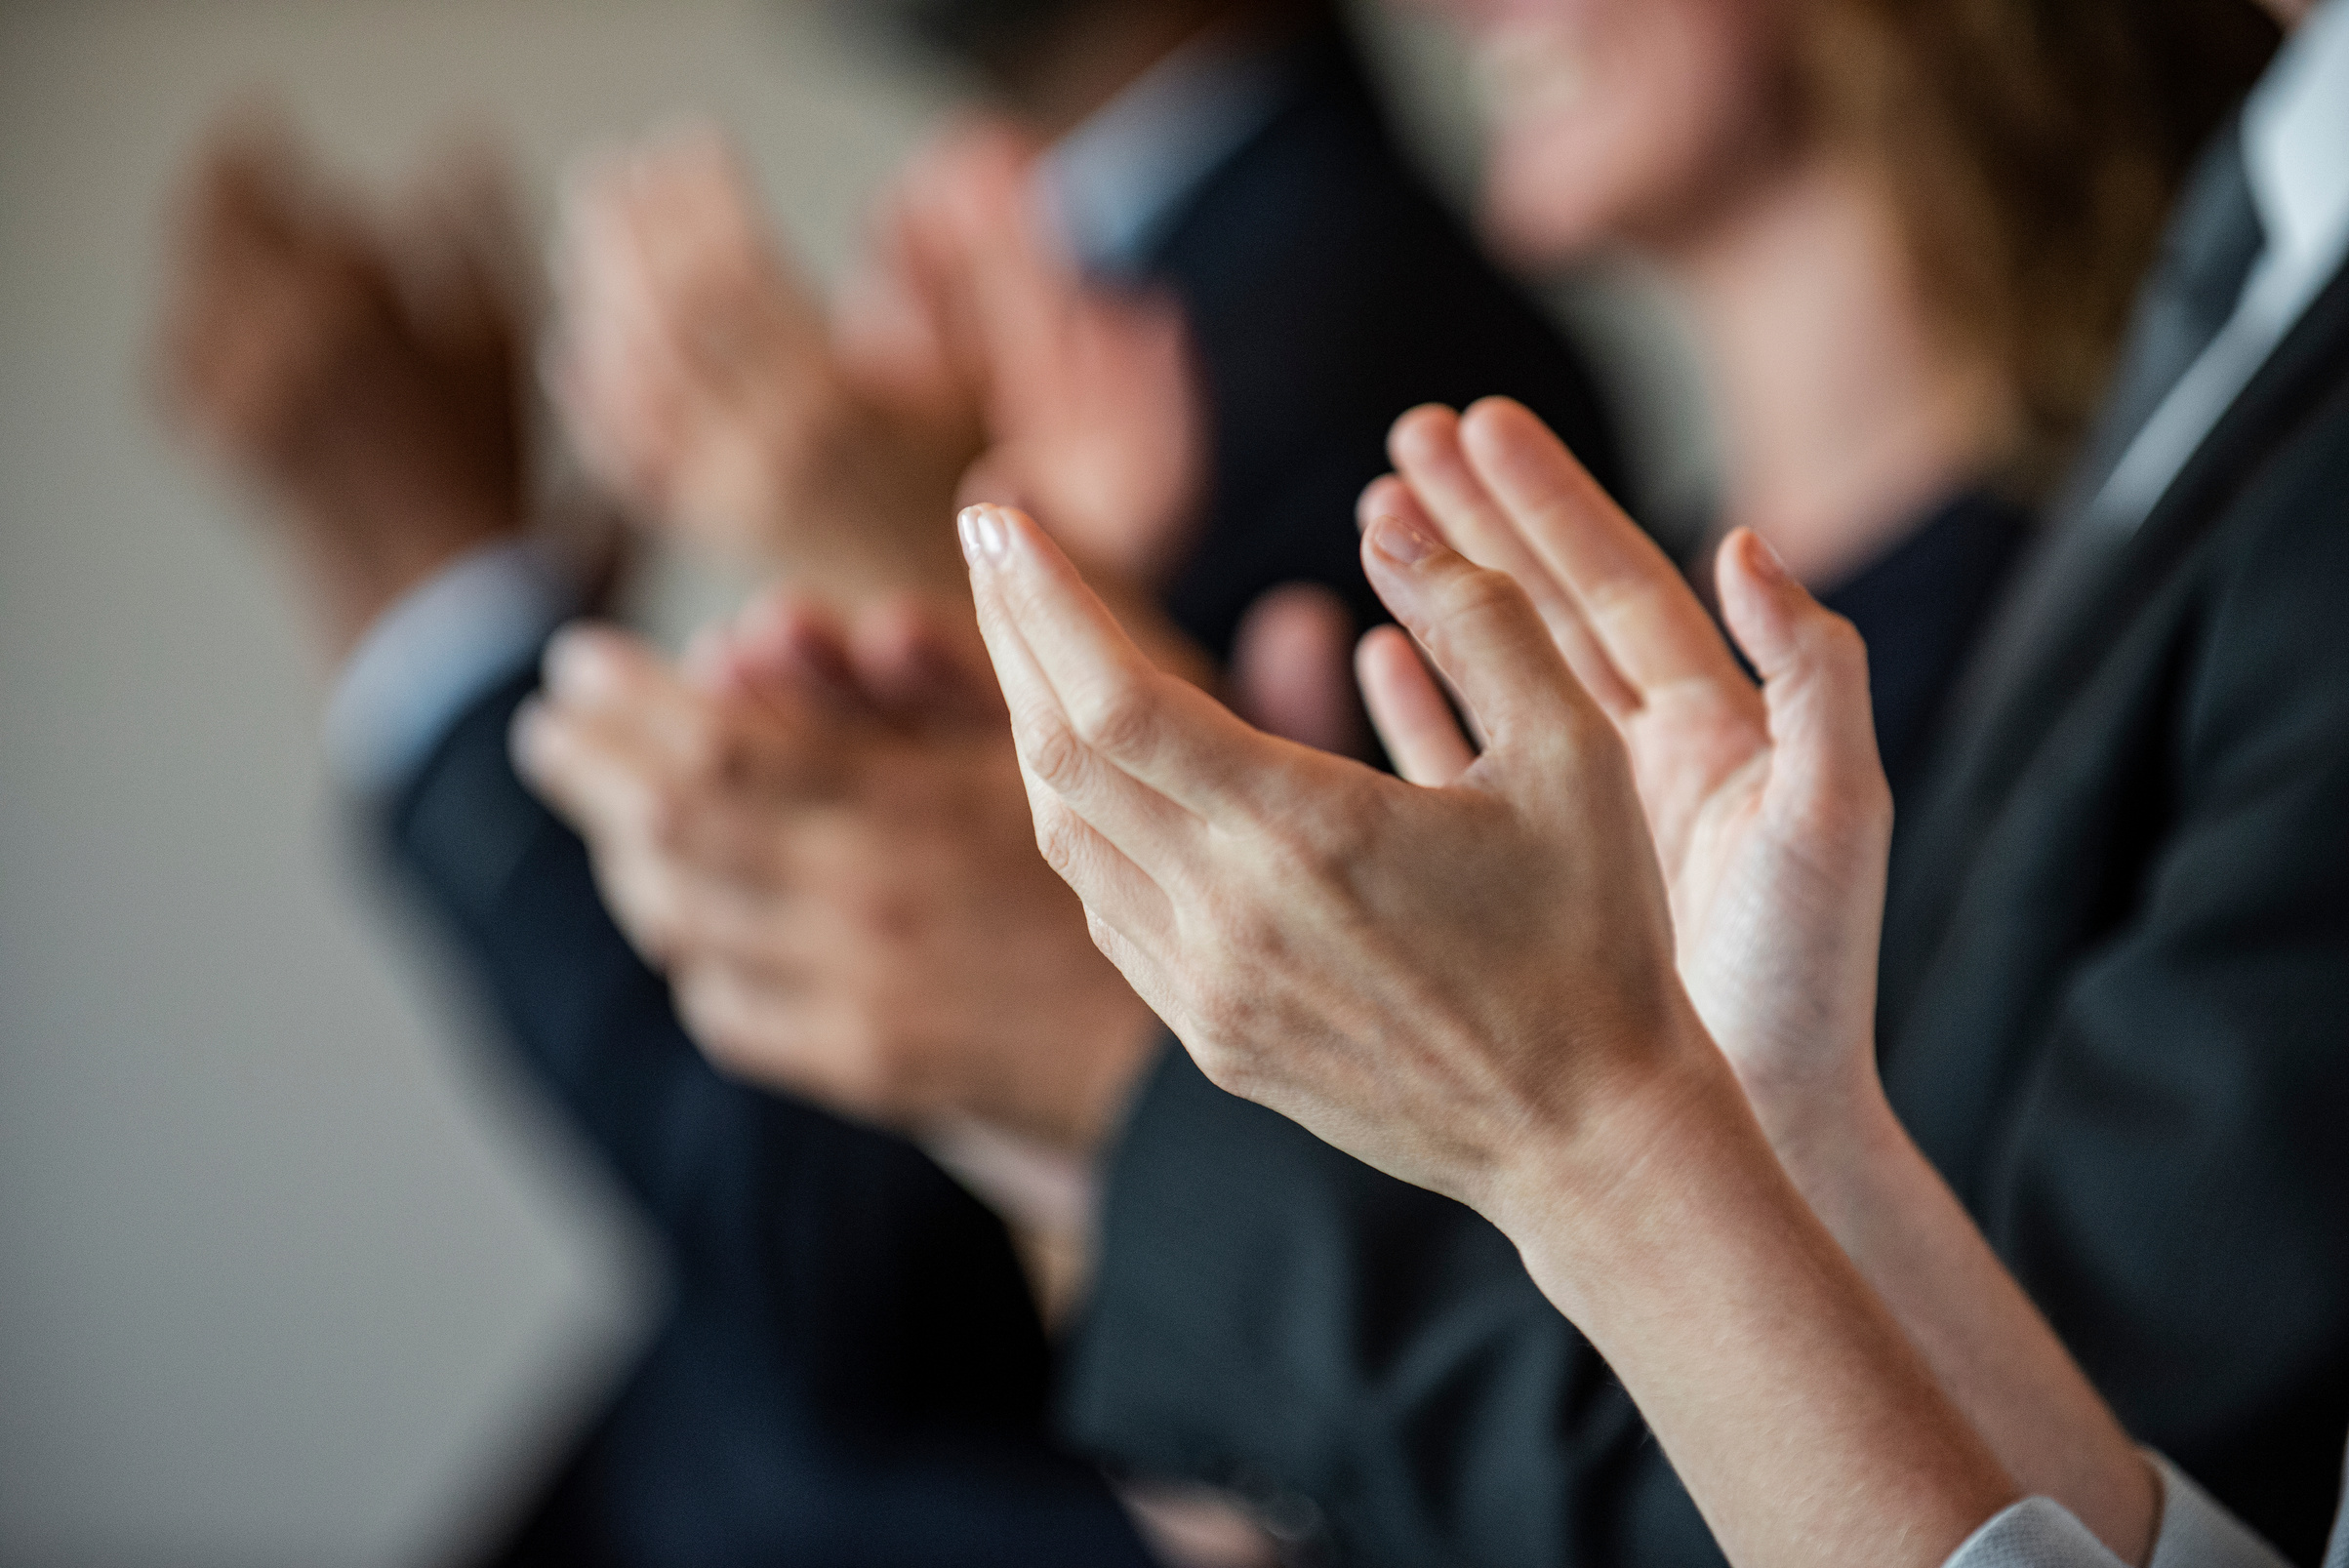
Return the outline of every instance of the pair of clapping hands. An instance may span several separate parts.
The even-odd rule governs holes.
[[[1254,731],[1191,685],[1152,668],[1035,524],[1003,507],[970,507],[959,520],[986,640],[1002,685],[1043,856],[1082,897],[1096,940],[1219,1085],[1269,1105],[1384,1170],[1464,1200],[1497,1221],[1547,1202],[1586,1144],[1619,1163],[1616,1129],[1663,1114],[1716,1069],[1731,1070],[1764,1130],[1787,1145],[1823,1137],[1877,1093],[1872,1046],[1876,952],[1891,811],[1870,726],[1864,648],[1848,623],[1818,606],[1751,532],[1732,534],[1719,552],[1720,597],[1730,632],[1762,679],[1757,687],[1674,566],[1524,408],[1496,398],[1466,413],[1421,408],[1397,422],[1390,445],[1397,469],[1361,498],[1365,568],[1397,622],[1361,642],[1357,673],[1400,779]],[[1426,650],[1481,742],[1467,738],[1418,650]]]
[[[1130,622],[1170,664],[1206,666],[1147,616],[1149,588],[1182,557],[1202,498],[1204,420],[1181,314],[1161,296],[1087,286],[1058,248],[1033,183],[1033,147],[1012,127],[974,121],[943,135],[881,205],[871,261],[827,308],[764,231],[745,172],[715,135],[680,132],[588,160],[570,183],[552,261],[555,329],[542,352],[527,249],[492,161],[472,152],[443,162],[398,206],[364,203],[315,171],[283,127],[245,116],[206,150],[182,195],[160,360],[177,421],[273,503],[339,651],[348,651],[405,594],[471,550],[534,529],[534,367],[598,487],[654,527],[757,559],[811,597],[772,599],[682,671],[617,629],[562,638],[521,750],[534,781],[591,837],[614,906],[641,946],[665,965],[701,1034],[733,1065],[871,1119],[911,1127],[973,1113],[1066,1146],[1095,1143],[1154,1038],[1149,1012],[1085,940],[1077,902],[1035,859],[949,525],[958,490],[1015,498],[1049,518],[1099,582],[1127,583]],[[1016,1032],[1029,1043],[1021,1071],[990,1047]]]
[[[1146,589],[1181,559],[1203,487],[1203,423],[1180,310],[1159,295],[1087,287],[1052,236],[1032,179],[1038,148],[1005,121],[972,121],[951,128],[911,164],[875,210],[869,257],[826,308],[764,231],[747,175],[715,133],[687,130],[587,161],[572,183],[554,269],[563,324],[550,382],[577,446],[605,485],[660,525],[747,555],[848,601],[960,582],[951,543],[936,524],[939,498],[974,484],[1029,503],[1090,569]]]
[[[1054,248],[1032,190],[1030,153],[1009,132],[964,128],[916,164],[885,210],[878,265],[822,320],[758,231],[740,174],[711,142],[690,139],[607,162],[576,194],[558,279],[569,323],[552,380],[582,449],[609,487],[691,536],[758,551],[788,583],[702,639],[679,667],[613,628],[575,627],[550,648],[545,693],[518,720],[514,752],[526,779],[589,840],[609,905],[641,951],[666,972],[695,1035],[732,1070],[864,1119],[922,1134],[973,1120],[1081,1160],[1106,1140],[1162,1032],[1150,1011],[1086,937],[1081,905],[1035,855],[1000,702],[978,641],[949,519],[955,495],[1016,499],[1045,518],[1158,664],[1207,683],[1208,663],[1158,619],[1149,595],[1187,550],[1204,487],[1203,413],[1179,314],[1163,299],[1085,285]],[[1322,744],[1342,742],[1355,714],[1331,595],[1276,591],[1251,617],[1230,689],[1250,712]]]
[[[2142,1558],[2161,1507],[2150,1469],[1888,1109],[1873,1059],[1875,966],[1892,811],[1872,737],[1864,650],[1850,625],[1819,607],[1750,532],[1730,535],[1717,559],[1721,613],[1759,686],[1673,566],[1523,408],[1499,400],[1404,416],[1390,443],[1398,471],[1363,496],[1365,568],[1399,623],[1363,640],[1357,671],[1401,779],[1253,731],[1198,690],[1152,667],[1043,532],[1008,508],[967,508],[958,527],[1044,857],[1082,897],[1094,938],[1217,1084],[1276,1109],[1377,1168],[1475,1206],[1518,1245],[1536,1283],[1592,1340],[1635,1397],[1733,1563],[1937,1562],[2025,1491],[2056,1497],[2128,1561]],[[1465,737],[1423,649],[1481,741]]]
[[[845,605],[911,589],[968,602],[951,542],[936,522],[967,482],[1033,506],[1094,573],[1143,593],[1186,552],[1204,485],[1204,419],[1181,313],[1162,296],[1086,287],[1060,250],[1032,183],[1035,148],[1010,124],[976,120],[943,134],[877,209],[869,260],[827,308],[765,231],[746,173],[716,133],[683,130],[586,160],[568,184],[551,266],[553,330],[540,352],[543,289],[496,158],[472,147],[437,160],[396,203],[368,202],[319,173],[284,125],[247,111],[224,124],[190,174],[178,204],[159,367],[169,413],[286,521],[338,650],[347,650],[398,597],[475,545],[524,534],[542,521],[535,481],[546,470],[532,389],[543,383],[601,493],[653,527],[752,557]]]

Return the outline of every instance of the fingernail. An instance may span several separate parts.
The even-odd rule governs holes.
[[[558,632],[548,643],[544,664],[545,682],[548,689],[568,698],[591,698],[609,686],[612,667],[610,655],[594,632],[568,629]]]
[[[1373,525],[1370,536],[1372,547],[1388,559],[1399,565],[1410,566],[1418,564],[1437,548],[1438,542],[1414,522],[1396,516],[1385,516]]]
[[[993,507],[983,503],[966,507],[957,515],[958,531],[966,559],[975,565],[1000,562],[1006,552],[1007,535]]]
[[[1754,547],[1749,551],[1749,560],[1758,578],[1768,583],[1782,583],[1790,580],[1790,575],[1782,558],[1768,541],[1758,533],[1750,533]]]

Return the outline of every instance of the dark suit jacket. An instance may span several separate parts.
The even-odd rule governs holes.
[[[386,840],[492,1000],[522,1064],[653,1222],[674,1279],[672,1314],[653,1349],[502,1557],[515,1564],[1139,1562],[1142,1551],[1098,1477],[1049,1447],[1038,1417],[1049,1377],[1045,1347],[1000,1225],[908,1144],[717,1077],[679,1028],[663,983],[634,957],[599,905],[582,844],[529,796],[506,762],[504,730],[530,678],[523,673],[464,717],[388,817]],[[1171,599],[1179,619],[1211,649],[1225,649],[1241,608],[1267,587],[1301,579],[1337,586],[1366,622],[1376,613],[1356,556],[1353,499],[1381,470],[1386,424],[1410,402],[1511,389],[1574,436],[1603,475],[1613,461],[1587,373],[1404,169],[1337,33],[1319,30],[1298,47],[1283,107],[1185,204],[1150,267],[1185,298],[1213,397],[1213,515]]]
[[[665,982],[637,959],[599,904],[584,845],[526,791],[506,759],[506,727],[535,678],[527,671],[464,717],[387,816],[389,852],[456,942],[533,1083],[557,1104],[654,1228],[668,1266],[671,1308],[658,1339],[601,1422],[499,1555],[502,1562],[580,1565],[1147,1563],[1129,1523],[1094,1470],[1053,1447],[1044,1419],[1049,1367],[1046,1343],[1001,1224],[909,1144],[718,1077],[677,1025]]]
[[[1181,297],[1208,382],[1214,472],[1210,509],[1195,556],[1168,588],[1166,606],[1189,633],[1220,656],[1245,607],[1270,585],[1308,580],[1337,588],[1365,628],[1386,618],[1360,568],[1353,510],[1362,487],[1387,469],[1385,433],[1398,414],[1423,401],[1462,405],[1489,392],[1515,395],[1552,423],[1605,485],[1621,480],[1613,436],[1590,374],[1556,330],[1489,261],[1410,169],[1389,136],[1343,33],[1327,24],[1292,46],[1288,95],[1272,121],[1222,164],[1170,223],[1148,268]]]
[[[2336,281],[2132,540],[2073,605],[2070,625],[1902,832],[1885,941],[1881,1040],[1893,1104],[2127,1424],[2302,1562],[2320,1550],[2349,1398],[2349,287]],[[1105,1252],[1067,1403],[1074,1433],[1132,1462],[1287,1495],[1350,1561],[1401,1564],[1712,1564],[1719,1552],[1633,1408],[1589,1347],[1542,1301],[1502,1237],[1465,1209],[1383,1179],[1279,1119],[1212,1089],[1178,1054],[1143,1093],[1110,1177]]]

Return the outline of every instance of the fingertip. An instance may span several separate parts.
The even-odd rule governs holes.
[[[1724,538],[1716,557],[1716,583],[1724,616],[1743,644],[1758,634],[1777,641],[1786,635],[1794,614],[1815,602],[1789,572],[1775,549],[1751,528],[1739,527]]]
[[[1464,451],[1484,462],[1523,441],[1554,438],[1546,425],[1519,401],[1496,394],[1478,400],[1461,417],[1457,438]]]
[[[1009,544],[1008,518],[1012,515],[1008,509],[993,503],[982,503],[963,507],[956,516],[957,534],[966,561],[974,569],[998,569],[1007,563]]]
[[[1371,480],[1357,500],[1356,516],[1357,533],[1365,532],[1380,516],[1398,513],[1409,496],[1408,488],[1399,476],[1390,473]]]
[[[616,690],[623,677],[623,638],[611,629],[587,623],[575,623],[559,628],[547,641],[542,662],[542,677],[545,688],[561,700],[592,703],[602,700]]]
[[[1023,509],[998,503],[982,503],[964,508],[958,519],[966,555],[994,569],[1053,569],[1064,557],[1042,528]]]
[[[1447,551],[1443,543],[1425,523],[1406,510],[1398,509],[1374,518],[1364,533],[1365,565],[1374,561],[1407,573],[1416,573]]]
[[[1486,426],[1522,420],[1529,421],[1536,419],[1523,403],[1508,395],[1490,394],[1476,400],[1461,414],[1460,421],[1463,426]]]
[[[1733,531],[1727,543],[1734,545],[1741,565],[1756,583],[1773,588],[1783,587],[1794,582],[1780,554],[1768,541],[1751,528],[1741,527]]]
[[[1390,623],[1371,628],[1357,640],[1355,652],[1355,664],[1357,677],[1366,686],[1374,673],[1399,658],[1417,659],[1418,655],[1409,634],[1400,626]]]
[[[1447,404],[1428,403],[1410,409],[1397,419],[1390,430],[1388,445],[1390,455],[1401,465],[1407,457],[1421,457],[1438,450],[1455,436],[1460,418]]]
[[[507,749],[514,766],[526,783],[537,784],[543,775],[550,739],[551,720],[543,699],[534,696],[524,700],[515,709],[507,729]]]

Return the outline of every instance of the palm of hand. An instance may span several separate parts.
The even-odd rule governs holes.
[[[1698,1013],[1767,1121],[1812,1106],[1872,1060],[1875,962],[1889,815],[1873,756],[1838,758],[1822,749],[1816,730],[1779,741],[1763,694],[1731,666],[1707,679],[1680,681],[1644,692],[1639,709],[1619,718],[1668,892],[1680,973]]]
[[[1801,983],[1843,944],[1819,930],[1838,919],[1836,889],[1844,884],[1818,861],[1821,846],[1790,840],[1770,792],[1779,761],[1758,715],[1733,710],[1733,704],[1701,700],[1663,707],[1624,727],[1668,889],[1680,972],[1699,1015],[1751,1090],[1806,1085],[1817,1066],[1842,1062],[1846,1053],[1819,1048],[1867,1023],[1849,1017],[1846,995]]]

